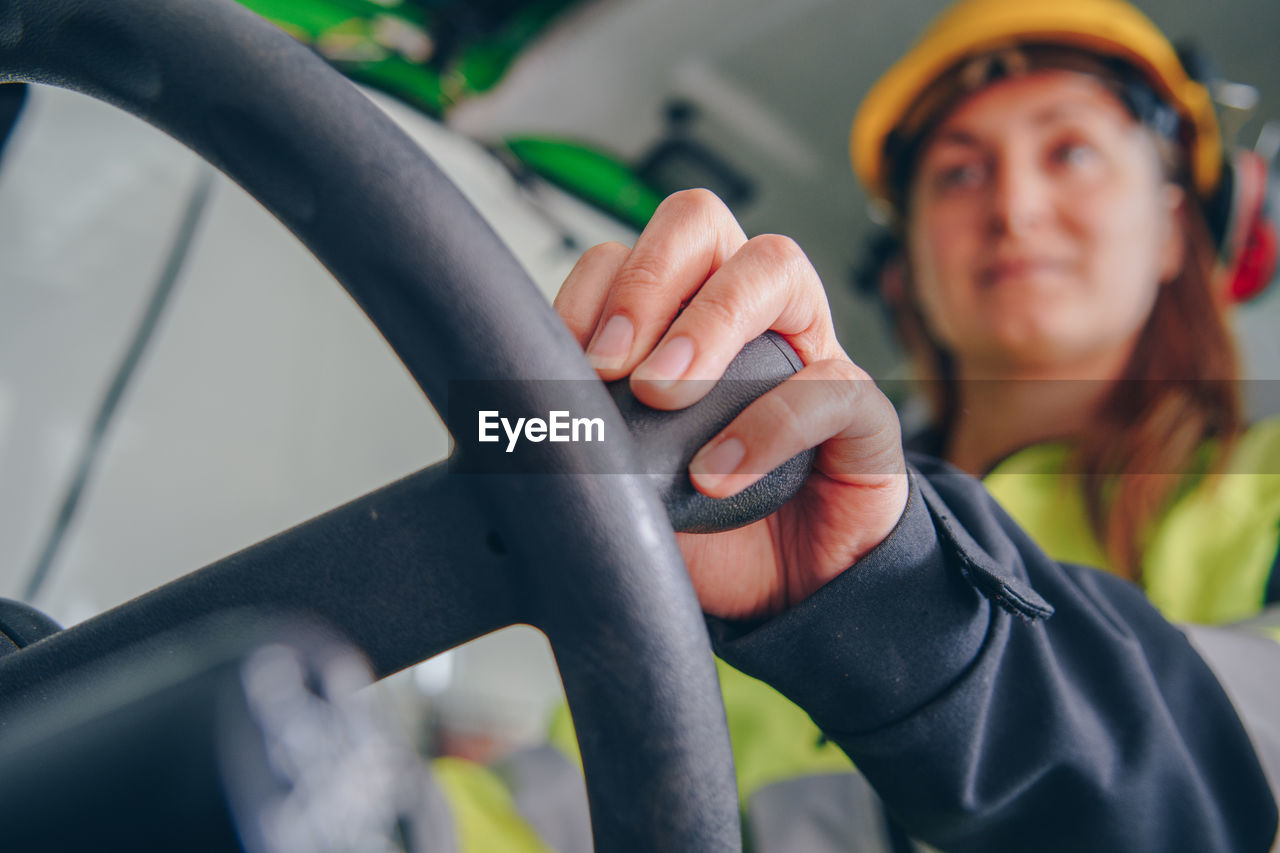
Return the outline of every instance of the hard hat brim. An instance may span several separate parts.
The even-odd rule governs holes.
[[[967,57],[1018,44],[1039,43],[1069,46],[1123,60],[1135,67],[1192,128],[1189,165],[1194,186],[1201,197],[1209,195],[1218,182],[1223,154],[1220,134],[1207,87],[1189,78],[1172,45],[1147,17],[1131,5],[1115,0],[1071,0],[1067,2],[1039,3],[1026,0],[973,0],[961,3],[942,15],[914,46],[873,85],[855,115],[849,144],[854,171],[873,198],[887,203],[892,198],[885,148],[888,138],[923,92],[938,78]]]

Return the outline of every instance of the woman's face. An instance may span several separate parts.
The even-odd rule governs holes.
[[[1087,75],[1066,71],[1045,71],[996,83],[963,100],[940,124],[922,150],[909,198],[908,245],[915,296],[932,336],[956,358],[963,376],[993,376],[1050,368],[1089,378],[1110,378],[1120,371],[1151,309],[1161,283],[1174,277],[1182,264],[1182,230],[1176,225],[1182,194],[1164,179],[1154,140],[1102,83]]]

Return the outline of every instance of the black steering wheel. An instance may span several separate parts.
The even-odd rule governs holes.
[[[244,606],[276,606],[319,614],[361,648],[380,677],[507,624],[529,623],[545,632],[554,651],[582,748],[597,850],[726,851],[740,849],[738,805],[727,730],[705,627],[667,518],[621,416],[564,326],[488,226],[419,148],[354,87],[294,40],[228,0],[5,0],[0,3],[0,79],[54,84],[84,92],[140,116],[191,147],[249,191],[287,225],[338,279],[384,335],[447,422],[450,381],[494,380],[495,403],[510,411],[545,412],[546,379],[582,381],[555,384],[558,404],[601,417],[611,441],[592,446],[546,443],[539,450],[543,474],[456,475],[444,464],[420,472],[0,660],[0,719],[15,697],[39,697],[41,685],[58,674],[213,611]]]

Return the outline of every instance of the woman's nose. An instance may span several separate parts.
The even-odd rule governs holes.
[[[998,235],[1023,236],[1031,234],[1047,220],[1051,204],[1051,189],[1049,177],[1033,164],[1020,158],[1010,158],[999,164],[990,188],[989,205],[989,227]]]

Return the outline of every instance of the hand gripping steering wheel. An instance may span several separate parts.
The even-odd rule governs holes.
[[[13,698],[38,696],[42,682],[214,610],[262,605],[314,612],[342,630],[366,654],[379,677],[505,625],[529,622],[546,633],[555,654],[582,748],[597,850],[727,851],[740,849],[738,805],[725,719],[704,624],[664,511],[621,417],[564,326],[493,232],[428,158],[382,112],[309,50],[229,0],[0,0],[0,77],[68,87],[117,105],[180,139],[243,186],[288,226],[337,278],[378,327],[439,412],[445,415],[450,380],[586,380],[559,384],[560,402],[599,414],[613,439],[584,454],[580,446],[547,444],[539,449],[552,474],[456,476],[441,465],[422,471],[0,660],[0,719]],[[504,381],[499,402],[509,411],[546,412],[545,382]]]

